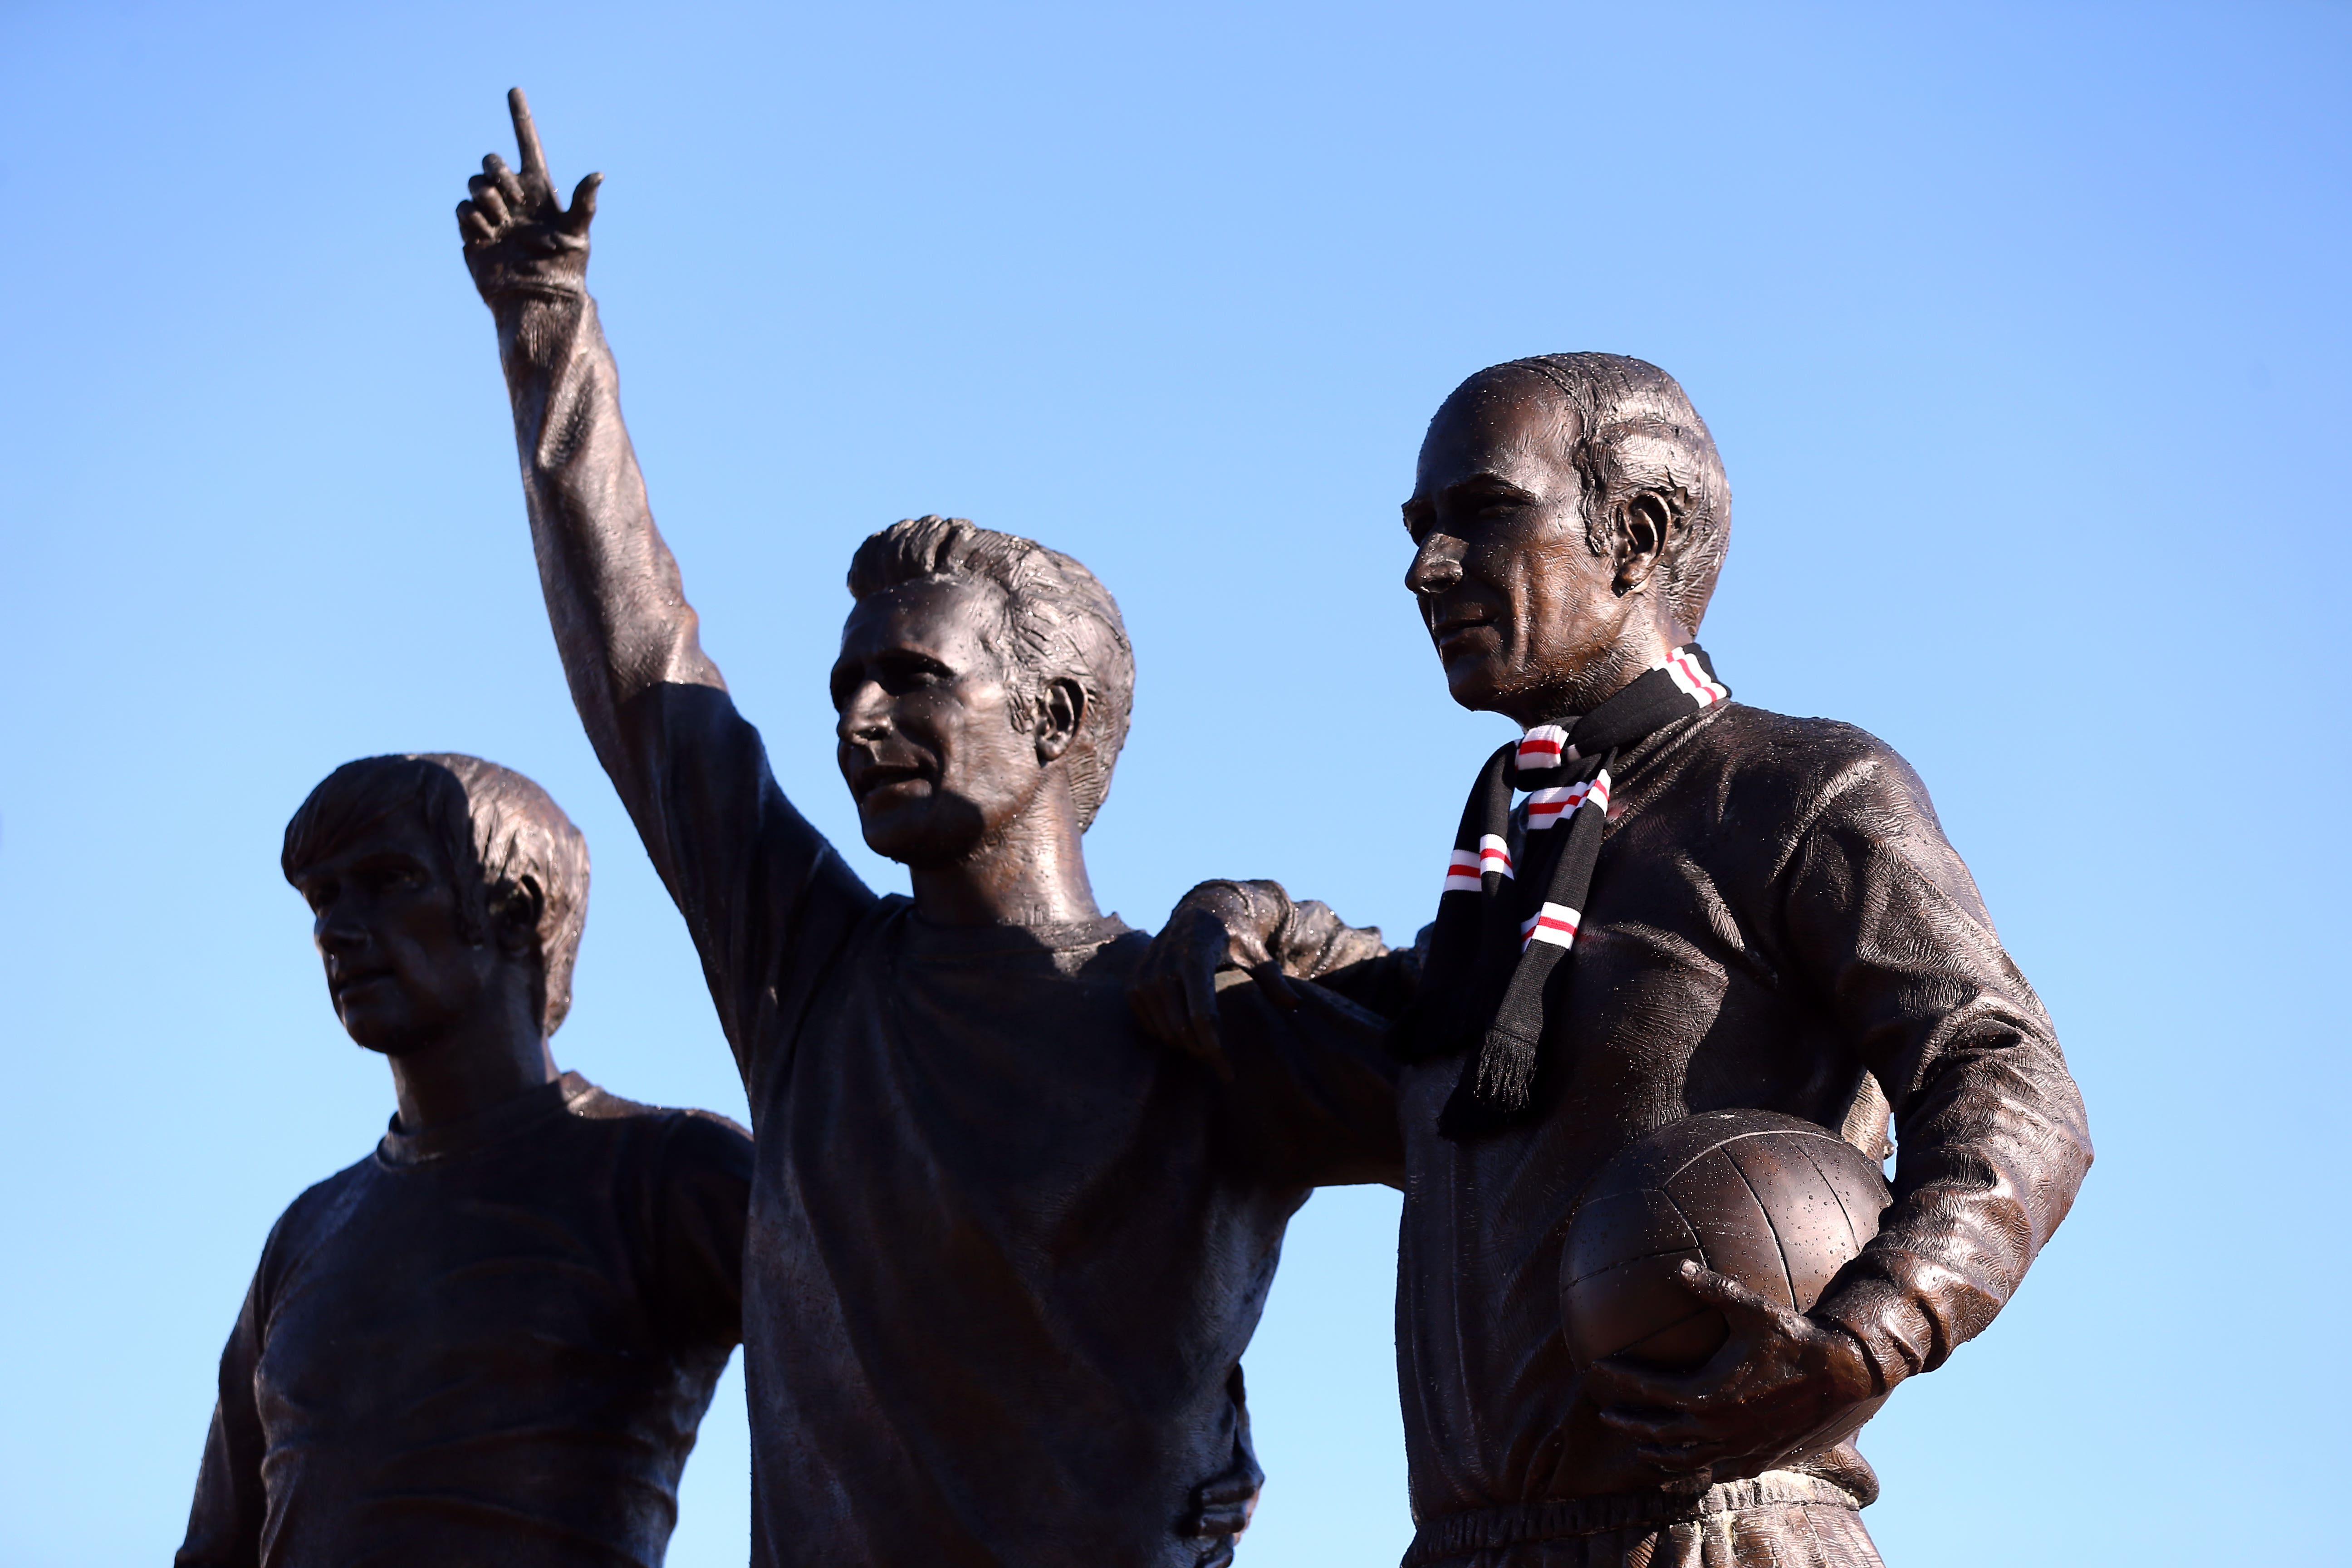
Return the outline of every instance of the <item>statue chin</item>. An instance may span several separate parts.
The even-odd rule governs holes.
[[[1490,649],[1457,649],[1448,657],[1441,656],[1449,694],[1458,705],[1472,711],[1500,711],[1524,682],[1513,681],[1506,666],[1506,655],[1500,647]]]
[[[394,982],[388,978],[374,979],[334,996],[337,1018],[354,1043],[383,1055],[398,1055],[401,1041],[415,1032],[405,998],[399,994]]]
[[[362,1009],[345,1010],[341,1019],[348,1036],[357,1046],[383,1056],[395,1058],[410,1053],[405,1047],[415,1033],[397,1020],[387,1018],[381,1010]]]
[[[869,849],[892,860],[913,867],[950,864],[968,858],[984,838],[988,826],[977,806],[955,796],[927,795],[916,799],[894,802],[869,796],[858,805],[862,836]]]

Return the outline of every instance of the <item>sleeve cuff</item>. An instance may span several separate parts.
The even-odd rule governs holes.
[[[1865,1279],[1836,1289],[1810,1314],[1818,1321],[1843,1329],[1859,1342],[1871,1372],[1874,1392],[1882,1395],[1905,1378],[1937,1366],[1948,1352],[1930,1317],[1915,1300],[1888,1280]]]

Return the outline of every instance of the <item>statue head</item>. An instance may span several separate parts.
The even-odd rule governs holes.
[[[314,934],[338,1016],[356,1043],[395,1058],[429,1048],[485,1007],[521,1008],[546,1036],[558,1029],[570,1007],[572,973],[586,911],[590,864],[583,837],[539,785],[517,773],[468,755],[418,754],[373,757],[345,763],[315,787],[286,827],[280,868],[314,911]]]
[[[831,680],[841,770],[857,805],[866,842],[877,852],[914,866],[958,861],[1042,807],[1067,814],[1081,834],[1099,811],[1129,727],[1134,658],[1116,603],[1100,583],[1076,560],[1028,540],[976,527],[965,520],[929,516],[899,522],[869,537],[855,553],[847,579],[855,601]]]
[[[1637,358],[1574,353],[1507,362],[1471,375],[1440,406],[1421,449],[1414,492],[1402,512],[1417,552],[1407,575],[1457,701],[1469,708],[1501,711],[1528,725],[1589,710],[1696,632],[1720,569],[1730,527],[1730,497],[1722,464],[1708,430],[1672,376]]]

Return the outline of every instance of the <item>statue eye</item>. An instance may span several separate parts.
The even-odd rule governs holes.
[[[907,658],[888,660],[878,673],[880,682],[886,690],[896,696],[918,690],[935,689],[952,684],[954,673],[929,658]]]

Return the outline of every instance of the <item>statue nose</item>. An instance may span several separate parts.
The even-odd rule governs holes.
[[[1459,584],[1465,574],[1457,552],[1441,547],[1436,538],[1423,543],[1407,573],[1406,586],[1419,595],[1442,593]]]
[[[842,712],[837,724],[837,733],[845,742],[871,743],[888,737],[891,727],[877,709],[862,702],[854,702]]]
[[[887,735],[889,727],[884,716],[885,705],[881,687],[870,679],[847,693],[839,704],[836,734],[845,742],[870,742]]]
[[[367,932],[360,923],[347,918],[341,918],[331,910],[316,922],[315,939],[322,952],[338,956],[353,954],[363,948],[367,942]]]

